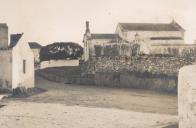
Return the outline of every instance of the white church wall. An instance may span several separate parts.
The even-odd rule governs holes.
[[[179,37],[184,38],[184,36],[183,32],[179,31],[129,31],[122,33],[124,34],[123,38],[128,41],[131,42],[135,39],[135,35],[136,33],[139,34],[139,35],[141,38],[146,39],[153,37]]]

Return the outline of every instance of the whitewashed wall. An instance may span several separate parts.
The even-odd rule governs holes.
[[[35,62],[40,62],[40,57],[39,59],[40,55],[40,49],[32,49],[33,55],[34,53],[34,58]]]
[[[141,38],[147,39],[151,37],[180,37],[184,38],[183,36],[183,32],[177,31],[128,31],[127,34],[126,40],[131,42],[131,41],[135,39],[135,34],[137,33],[139,34]]]
[[[13,48],[12,55],[13,60],[12,69],[13,69],[12,74],[12,87],[13,89],[19,87],[23,87],[30,88],[34,87],[34,57],[33,53],[30,48],[27,42],[28,41],[25,41],[23,37],[19,40],[19,43]],[[26,73],[23,72],[23,60],[26,60]]]
[[[122,30],[121,26],[119,24],[116,29],[116,32],[115,33],[119,34],[120,37],[130,42],[131,42],[135,39],[135,35],[136,33],[139,34],[140,38],[144,39],[148,39],[152,37],[179,37],[184,38],[184,32],[182,31],[132,31]]]
[[[41,69],[52,67],[56,67],[71,66],[79,66],[79,60],[51,60],[49,61],[45,61],[41,62],[40,66],[40,70]]]
[[[83,60],[87,61],[89,58],[89,40],[86,38],[88,38],[86,34],[85,34],[83,40],[84,46],[82,47],[84,48],[83,51],[84,49],[83,53],[84,51],[82,58],[83,56]]]
[[[10,50],[0,50],[0,62],[1,60],[0,65],[0,88],[10,89],[12,84],[12,51]]]
[[[188,66],[184,67],[179,71],[178,90],[178,105],[179,123],[179,128],[196,128],[196,65],[192,66]]]

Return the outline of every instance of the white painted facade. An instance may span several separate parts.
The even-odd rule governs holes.
[[[119,36],[117,38],[123,42],[128,42],[131,44],[139,44],[140,47],[139,52],[141,54],[167,54],[167,52],[165,52],[166,46],[168,50],[170,47],[179,49],[179,51],[182,51],[182,45],[183,43],[183,47],[187,48],[190,46],[186,46],[184,42],[184,34],[185,30],[177,23],[174,21],[170,22],[172,23],[165,24],[167,23],[162,24],[146,23],[119,23],[116,28],[115,34]],[[115,41],[111,38],[100,38],[102,39],[93,38],[92,34],[90,32],[89,26],[87,21],[86,29],[86,33],[84,35],[84,40],[83,38],[84,44],[84,59],[85,61],[89,59],[89,57],[91,57],[95,56],[95,50],[94,46],[97,45],[104,46],[104,44],[109,44],[113,41],[114,43],[119,43],[119,41]]]
[[[40,49],[32,49],[32,51],[34,55],[34,59],[35,63],[39,63],[40,61]]]
[[[190,66],[186,66],[180,69],[178,79],[178,106],[179,124],[179,128],[196,128],[196,78],[196,65],[192,65]]]
[[[145,54],[165,54],[164,51],[164,50],[161,51],[159,50],[162,44],[169,44],[170,46],[173,45],[173,47],[179,48],[175,46],[177,45],[175,44],[184,44],[184,29],[178,25],[175,21],[170,22],[172,23],[166,24],[165,23],[166,27],[170,26],[172,28],[169,30],[164,30],[164,28],[159,30],[159,28],[155,28],[156,30],[153,29],[154,25],[152,24],[150,24],[152,28],[149,28],[152,30],[145,30],[147,29],[142,30],[142,28],[145,28],[145,25],[149,25],[147,24],[139,24],[139,27],[140,27],[140,25],[144,27],[138,28],[140,29],[138,30],[131,30],[127,28],[123,28],[123,27],[120,22],[117,26],[116,31],[115,33],[117,34],[123,39],[131,43],[138,43],[140,46],[140,53]],[[135,25],[137,26],[138,24],[131,24],[130,22],[130,25]],[[163,45],[163,49],[164,49],[165,49],[166,45]],[[156,25],[155,23],[155,27],[156,27],[160,24]],[[160,45],[157,47],[155,47],[155,45]],[[134,29],[138,27],[133,27]],[[171,29],[174,27],[174,28],[172,31]],[[154,40],[151,38],[155,38]],[[157,48],[159,49],[156,49]]]
[[[24,39],[23,37],[22,37],[17,44],[12,50],[12,84],[12,88],[21,87],[31,88],[34,87],[34,57],[33,53],[30,48],[28,44]],[[22,68],[24,68],[24,60],[25,62],[25,69]],[[24,73],[23,69],[24,70],[26,71]]]
[[[89,59],[89,43],[87,34],[85,32],[83,39],[84,46],[83,47],[84,50],[82,51],[84,52],[82,58],[85,62],[86,61]]]
[[[14,89],[18,87],[33,88],[34,86],[34,57],[33,53],[30,48],[26,40],[24,39],[23,34],[18,34],[22,36],[20,36],[19,40],[17,40],[16,44],[12,45],[14,46],[8,45],[8,47],[4,47],[7,45],[5,44],[0,45],[0,56],[1,60],[0,65],[0,89],[6,89],[10,90]],[[3,43],[12,44],[7,41],[8,42],[0,42],[0,44]],[[8,35],[7,33],[7,37],[8,39]]]
[[[182,31],[125,31],[121,29],[119,28],[121,28],[120,25],[117,25],[116,33],[119,34],[120,37],[129,42],[133,42],[135,39],[135,35],[137,34],[141,37],[139,38],[145,39],[143,40],[150,39],[152,37],[182,37],[180,38],[184,39],[184,32]]]
[[[4,88],[2,89],[6,88],[4,89],[11,88],[12,86],[12,50],[0,50],[0,61],[1,59],[0,64],[0,88]]]

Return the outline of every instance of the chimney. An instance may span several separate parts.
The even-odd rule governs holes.
[[[8,28],[7,24],[3,23],[0,23],[0,48],[8,48]]]
[[[89,25],[89,21],[86,21],[86,33],[90,33]]]

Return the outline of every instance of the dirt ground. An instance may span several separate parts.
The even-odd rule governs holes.
[[[45,80],[39,77],[36,77],[36,86],[43,89],[47,90],[46,92],[26,98],[14,99],[7,99],[0,101],[0,104],[7,105],[0,108],[0,124],[1,128],[22,128],[20,127],[29,128],[44,128],[42,127],[51,128],[119,128],[161,128],[168,125],[173,124],[177,122],[177,97],[174,95],[166,94],[162,94],[150,91],[129,89],[111,88],[91,86],[67,85],[61,83],[57,83]]]

